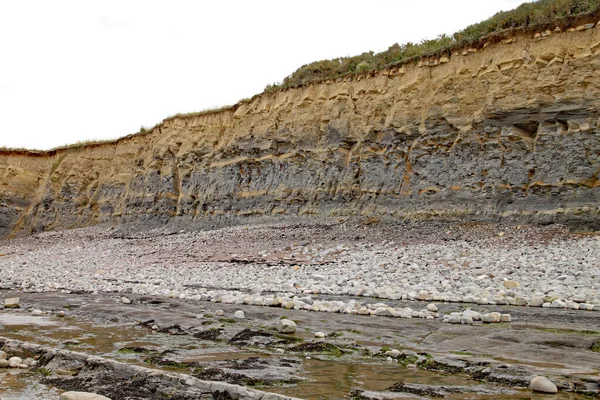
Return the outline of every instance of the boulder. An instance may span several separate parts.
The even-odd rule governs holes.
[[[548,379],[542,376],[536,376],[531,380],[530,384],[530,388],[535,392],[551,394],[557,394],[558,390],[555,384]]]

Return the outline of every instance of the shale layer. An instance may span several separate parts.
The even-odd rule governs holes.
[[[534,38],[524,34],[482,48],[457,50],[450,56],[433,57],[403,67],[256,96],[253,100],[213,113],[169,118],[150,131],[108,143],[43,152],[3,151],[0,155],[0,236],[26,234],[43,230],[81,227],[103,222],[132,222],[145,223],[183,222],[206,226],[261,219],[304,216],[333,217],[359,216],[390,219],[413,218],[435,218],[473,220],[508,220],[531,223],[567,222],[582,226],[598,226],[600,222],[600,39],[600,28],[591,24],[566,32],[547,32]]]

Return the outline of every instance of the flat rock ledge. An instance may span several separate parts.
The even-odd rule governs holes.
[[[227,399],[282,400],[300,400],[286,396],[262,391],[224,382],[200,380],[190,375],[158,370],[124,363],[101,357],[39,345],[31,343],[0,337],[0,348],[9,353],[27,355],[40,361],[36,368],[46,375],[43,381],[61,388],[87,391],[92,389],[96,393],[109,398],[116,394],[131,393],[147,400],[163,399],[165,393],[176,394],[178,399],[186,400],[199,399]],[[141,392],[142,387],[146,392]]]

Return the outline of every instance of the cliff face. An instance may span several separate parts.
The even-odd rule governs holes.
[[[228,110],[202,115],[169,119],[146,134],[129,137],[113,143],[37,154],[10,152],[0,153],[0,236],[50,229],[78,227],[105,221],[183,220],[199,223],[233,221],[252,216],[297,215],[339,216],[354,215],[389,217],[434,217],[489,220],[504,218],[526,222],[567,222],[598,223],[600,214],[600,27],[536,38],[516,37],[478,51],[473,49],[368,76],[362,76],[264,95]]]

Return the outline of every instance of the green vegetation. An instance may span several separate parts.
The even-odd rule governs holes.
[[[531,3],[526,3],[511,11],[501,12],[486,20],[469,26],[463,30],[450,35],[443,34],[434,39],[423,40],[419,43],[394,44],[385,51],[378,53],[370,52],[351,57],[346,57],[317,61],[303,66],[284,79],[280,85],[269,85],[264,91],[271,91],[281,88],[299,87],[316,81],[339,78],[396,66],[426,56],[449,54],[451,50],[471,46],[479,47],[483,38],[515,30],[523,30],[554,28],[558,26],[564,28],[572,26],[574,18],[594,14],[600,11],[600,0],[541,0]]]
[[[575,334],[588,335],[600,335],[600,331],[586,330],[567,329],[559,328],[551,328],[537,327],[533,327],[533,329],[546,332],[555,333]]]
[[[284,89],[304,86],[314,82],[353,76],[396,67],[427,57],[450,55],[452,51],[465,48],[481,48],[486,43],[493,43],[510,36],[514,33],[553,30],[558,27],[563,30],[588,22],[596,22],[600,16],[600,0],[540,0],[524,4],[513,10],[498,13],[487,20],[471,25],[462,30],[451,35],[443,34],[434,39],[425,39],[418,43],[394,44],[381,53],[367,52],[360,55],[317,61],[303,66],[284,79],[281,83],[268,84],[263,93],[275,92]],[[0,153],[7,152],[43,155],[53,152],[106,144],[115,144],[132,136],[151,133],[156,128],[167,121],[179,118],[187,118],[218,113],[225,111],[234,112],[240,105],[249,103],[261,95],[256,95],[251,98],[240,100],[236,105],[207,109],[196,112],[175,114],[166,118],[151,128],[141,127],[139,132],[114,140],[89,140],[44,151],[0,147]],[[428,22],[425,15],[422,22]]]
[[[52,371],[48,369],[44,368],[37,368],[36,371],[37,373],[42,375],[46,377],[51,375],[52,373]]]
[[[451,351],[449,352],[456,355],[470,356],[474,355],[473,354],[469,352],[463,351]]]

